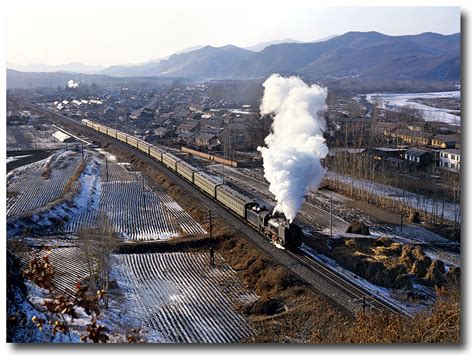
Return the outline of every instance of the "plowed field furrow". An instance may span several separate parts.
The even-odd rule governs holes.
[[[19,254],[22,264],[22,268],[25,269],[29,266],[29,262],[36,256],[41,257],[48,255],[50,261],[54,268],[54,273],[53,284],[55,285],[59,292],[72,296],[75,291],[75,286],[78,281],[86,277],[88,273],[87,263],[81,258],[83,254],[79,248],[75,247],[68,247],[66,248],[54,248],[49,252],[43,249],[39,251],[35,250],[25,251]]]
[[[18,194],[12,202],[7,211],[7,216],[11,216],[36,209],[44,206],[62,196],[66,185],[70,179],[75,173],[82,160],[78,153],[66,151],[52,156],[49,160],[45,160],[39,165],[29,165],[16,171],[7,182],[7,190]],[[46,178],[42,177],[49,164],[51,168],[50,175]],[[72,189],[76,190],[79,186],[78,182],[74,182]]]
[[[165,342],[216,343],[227,343],[236,342],[251,335],[252,331],[245,319],[236,312],[234,306],[235,302],[243,302],[244,298],[248,303],[254,301],[257,297],[245,290],[239,282],[237,273],[225,267],[221,257],[217,256],[217,267],[209,267],[209,257],[207,253],[183,253],[179,253],[115,255],[118,283],[127,287],[135,298],[128,301],[133,305],[126,308],[135,316],[141,316],[143,323],[150,329],[149,333],[157,333],[161,334]],[[227,288],[225,281],[230,282],[231,288]],[[219,270],[219,274],[213,272]]]

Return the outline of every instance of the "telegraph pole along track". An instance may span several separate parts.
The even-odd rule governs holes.
[[[377,311],[388,311],[399,314],[406,314],[401,308],[371,293],[356,285],[325,265],[310,258],[301,252],[292,253],[287,250],[280,249],[269,242],[268,239],[252,228],[246,223],[176,174],[142,152],[123,143],[84,126],[79,122],[70,118],[36,106],[31,105],[32,109],[41,111],[51,115],[59,125],[83,138],[99,143],[111,153],[128,160],[146,175],[152,177],[158,173],[167,178],[188,194],[190,201],[199,202],[201,207],[200,211],[205,213],[209,209],[227,225],[231,226],[232,230],[260,249],[274,261],[285,267],[305,283],[310,285],[320,293],[343,309],[353,314],[367,306]],[[145,243],[135,242],[122,249],[141,249],[137,247],[141,244],[145,250],[147,245],[152,250],[151,246],[164,243]],[[157,180],[151,180],[150,184],[159,187]]]

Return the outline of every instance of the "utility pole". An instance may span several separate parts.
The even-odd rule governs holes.
[[[106,172],[106,182],[110,181],[109,180],[108,167],[108,161],[106,156],[105,160]]]
[[[84,161],[84,151],[83,144],[81,141],[81,147],[82,161]]]
[[[333,204],[333,200],[331,196],[330,199],[330,237],[332,240],[333,232],[333,227],[332,216]]]
[[[212,212],[210,208],[209,211],[209,229],[210,245],[209,252],[210,262],[210,266],[213,267],[215,266],[214,249],[214,242],[212,236]]]
[[[212,238],[212,212],[210,208],[208,212],[209,216],[209,237],[212,241],[213,236]]]
[[[403,209],[401,209],[400,216],[400,230],[403,231],[403,214],[404,216],[403,212]]]
[[[146,204],[145,199],[146,199],[145,192],[145,181],[143,175],[142,176],[142,188],[143,200],[143,204],[145,208],[145,202]]]

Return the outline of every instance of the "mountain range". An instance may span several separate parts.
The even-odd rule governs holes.
[[[313,42],[301,42],[289,39],[260,44],[246,48],[230,45],[219,47],[207,46],[191,48],[163,59],[158,59],[142,64],[130,66],[114,66],[101,69],[94,73],[113,76],[175,77],[197,79],[241,79],[262,78],[274,73],[285,75],[295,74],[311,80],[349,78],[388,79],[453,80],[460,80],[460,56],[461,34],[444,35],[433,33],[424,33],[416,35],[391,36],[376,32],[349,32],[342,35]]]
[[[107,68],[99,65],[88,65],[78,62],[72,62],[67,64],[61,65],[48,65],[37,63],[32,64],[23,66],[7,63],[7,68],[13,69],[18,71],[27,72],[62,72],[79,73],[92,74],[97,73]]]

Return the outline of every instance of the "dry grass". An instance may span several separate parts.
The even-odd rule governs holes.
[[[72,185],[79,179],[80,175],[84,172],[85,166],[85,165],[84,161],[82,161],[75,171],[74,175],[72,175],[66,184],[64,188],[62,196],[63,195],[64,196],[70,192],[72,191]]]
[[[364,328],[368,329],[364,335],[358,339],[381,343],[387,340],[379,331],[373,331],[362,325],[361,318],[354,320],[339,308],[294,277],[282,266],[276,264],[268,257],[241,238],[237,237],[231,228],[216,216],[213,221],[213,230],[216,236],[221,236],[218,251],[233,268],[239,272],[246,286],[261,295],[260,300],[275,298],[281,299],[286,309],[282,312],[269,316],[250,314],[248,318],[256,332],[256,336],[245,342],[322,342],[326,343],[345,342],[358,342],[354,336]],[[207,228],[208,220],[207,208],[195,201],[189,199],[189,194],[183,190],[166,176],[158,172],[131,154],[111,146],[106,149],[123,160],[129,161],[135,168],[140,170],[158,184],[191,215],[194,219]],[[400,246],[392,244],[379,251],[388,254],[394,253],[400,253]],[[398,323],[399,329],[408,322],[403,320]],[[350,242],[349,246],[356,246],[359,242]],[[389,337],[389,341],[398,341],[393,337]]]
[[[255,291],[260,295],[260,299],[252,306],[244,309],[257,335],[245,342],[308,342],[318,330],[326,339],[332,339],[336,337],[335,332],[348,325],[351,320],[351,317],[322,296],[289,273],[286,268],[273,262],[270,258],[247,242],[237,237],[227,237],[219,242],[219,252],[232,267],[238,271],[243,280],[245,286]],[[262,312],[262,305],[266,305],[270,300],[277,300],[282,307],[270,314]]]
[[[46,164],[46,166],[41,175],[41,176],[44,180],[48,180],[50,178],[52,170],[52,159],[50,159]]]
[[[321,336],[315,336],[313,342],[361,343],[438,343],[461,343],[461,315],[460,292],[457,288],[447,290],[443,289],[437,289],[437,301],[431,310],[416,315],[413,319],[392,315],[368,315],[360,314],[355,320],[346,330],[342,331],[336,339],[330,341],[326,340]]]

